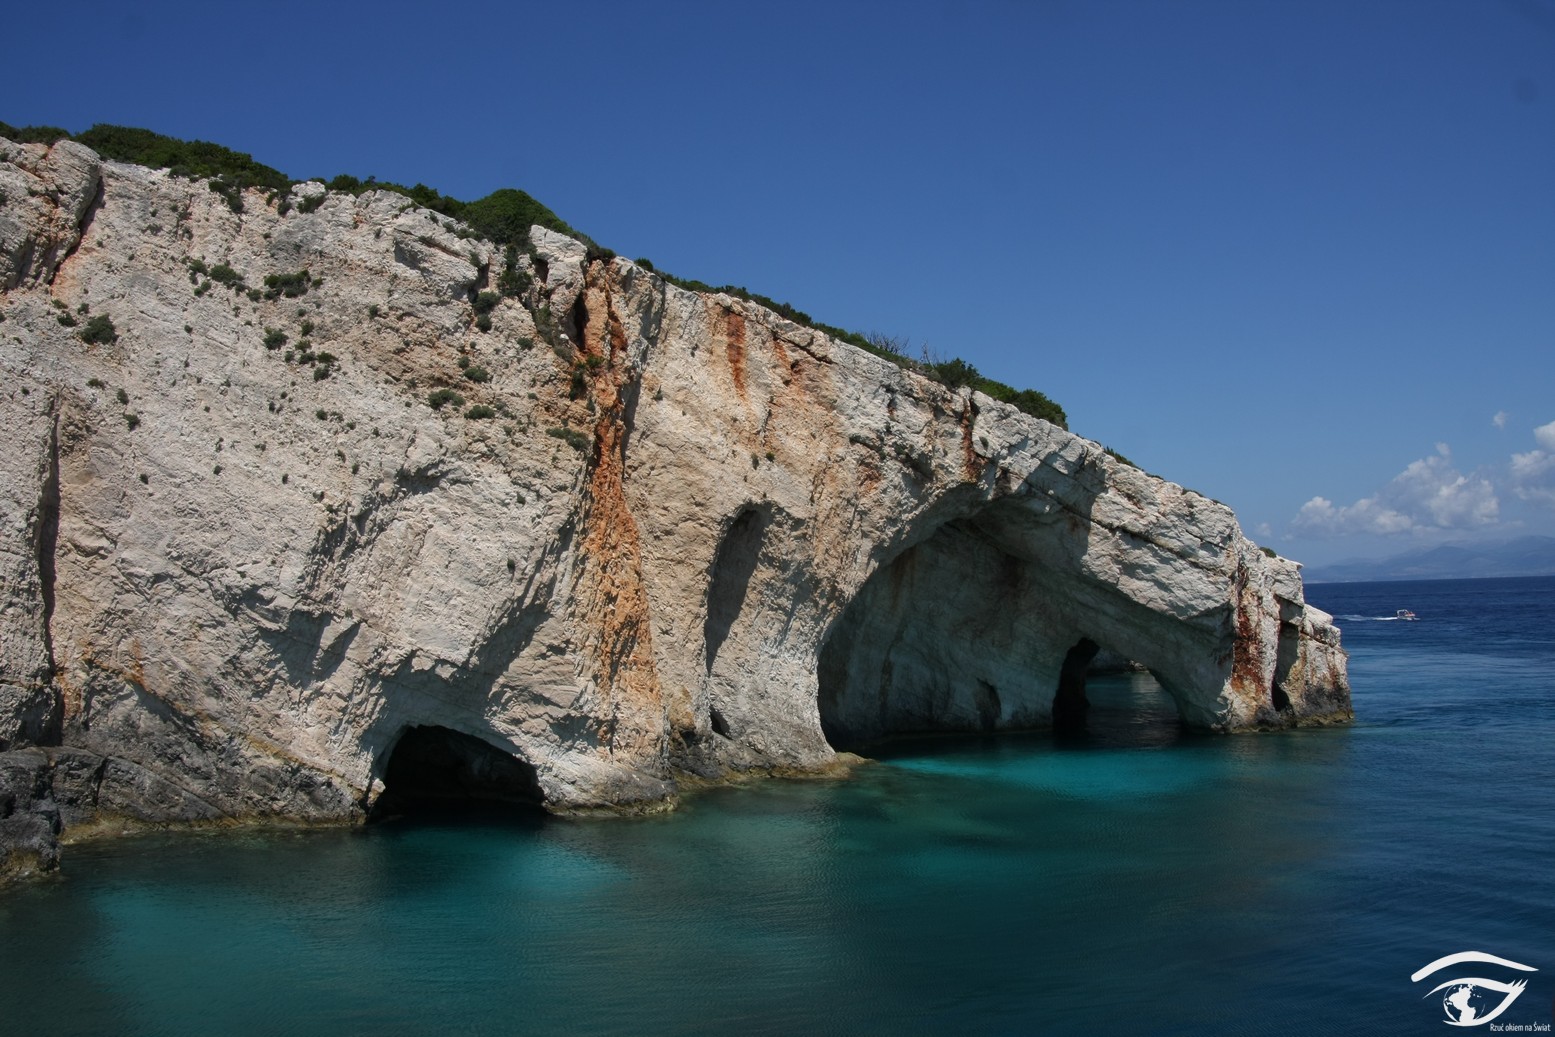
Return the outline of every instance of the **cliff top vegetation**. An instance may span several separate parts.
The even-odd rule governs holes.
[[[276,197],[300,182],[244,153],[211,142],[183,140],[140,128],[98,124],[79,134],[51,126],[15,127],[0,121],[0,135],[17,142],[49,144],[71,138],[108,159],[168,170],[175,175],[206,179],[237,213],[243,210],[242,192],[249,188],[267,189]],[[1037,389],[1019,389],[982,375],[973,365],[959,358],[942,359],[925,351],[916,359],[907,354],[905,340],[878,334],[867,335],[819,322],[800,309],[736,285],[715,286],[657,271],[648,260],[636,261],[679,287],[694,291],[727,294],[766,307],[786,319],[820,331],[953,388],[968,387],[1067,429],[1067,416],[1062,407]],[[520,189],[503,188],[468,203],[420,183],[411,186],[342,174],[323,182],[329,190],[357,194],[374,189],[400,193],[419,205],[468,225],[475,233],[505,248],[526,248],[530,226],[538,225],[584,242],[591,258],[610,258],[616,254],[561,220],[553,211]]]

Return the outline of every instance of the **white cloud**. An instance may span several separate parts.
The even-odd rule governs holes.
[[[1292,534],[1317,537],[1367,533],[1384,535],[1438,529],[1465,529],[1497,523],[1499,516],[1499,500],[1492,482],[1480,475],[1464,476],[1453,467],[1450,449],[1445,443],[1437,443],[1437,454],[1414,462],[1379,491],[1348,506],[1337,506],[1331,501],[1318,495],[1304,504],[1292,522]],[[1555,423],[1551,424],[1551,438],[1555,440]]]
[[[1407,515],[1379,503],[1378,497],[1364,498],[1349,506],[1336,508],[1332,501],[1320,496],[1316,496],[1302,506],[1292,524],[1292,532],[1297,535],[1323,536],[1356,533],[1376,533],[1387,534],[1405,532],[1415,527],[1415,522]]]
[[[1526,453],[1514,453],[1511,458],[1510,473],[1513,488],[1518,497],[1525,500],[1542,500],[1555,504],[1555,421],[1534,429],[1534,437],[1538,447]]]
[[[1505,429],[1508,420],[1510,416],[1507,412],[1503,410],[1496,413],[1491,419],[1494,426],[1499,429]]]

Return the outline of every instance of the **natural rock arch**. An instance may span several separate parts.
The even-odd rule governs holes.
[[[837,617],[821,645],[817,670],[818,707],[823,734],[834,748],[858,747],[892,733],[920,731],[982,731],[1041,728],[1083,729],[1087,708],[1085,681],[1092,660],[1102,648],[1148,667],[1187,723],[1211,728],[1222,711],[1218,686],[1184,676],[1174,646],[1194,657],[1213,650],[1204,626],[1157,614],[1110,585],[1084,578],[1081,563],[1089,550],[1088,527],[1070,515],[1032,508],[1020,498],[1008,497],[963,508],[877,568]]]

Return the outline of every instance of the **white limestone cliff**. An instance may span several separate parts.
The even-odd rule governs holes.
[[[337,194],[307,183],[281,199],[250,191],[239,214],[204,183],[98,158],[68,141],[51,148],[0,141],[0,403],[8,447],[0,453],[0,760],[0,824],[66,827],[134,820],[360,819],[406,769],[560,811],[662,808],[686,776],[827,769],[835,750],[897,730],[1037,727],[1083,713],[1083,670],[1096,645],[1149,667],[1193,727],[1231,731],[1348,719],[1345,659],[1329,617],[1304,604],[1298,567],[1249,543],[1227,507],[1122,463],[1091,442],[966,389],[955,392],[741,299],[684,291],[623,259],[590,259],[580,243],[536,227],[519,267],[535,281],[522,298],[502,298],[481,331],[472,302],[502,271],[501,250],[395,193]],[[433,410],[428,394],[446,386],[465,399]]]

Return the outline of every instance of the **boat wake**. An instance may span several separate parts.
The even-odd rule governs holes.
[[[1334,617],[1341,622],[1396,622],[1415,618],[1395,615],[1377,616],[1357,615],[1352,614]]]

